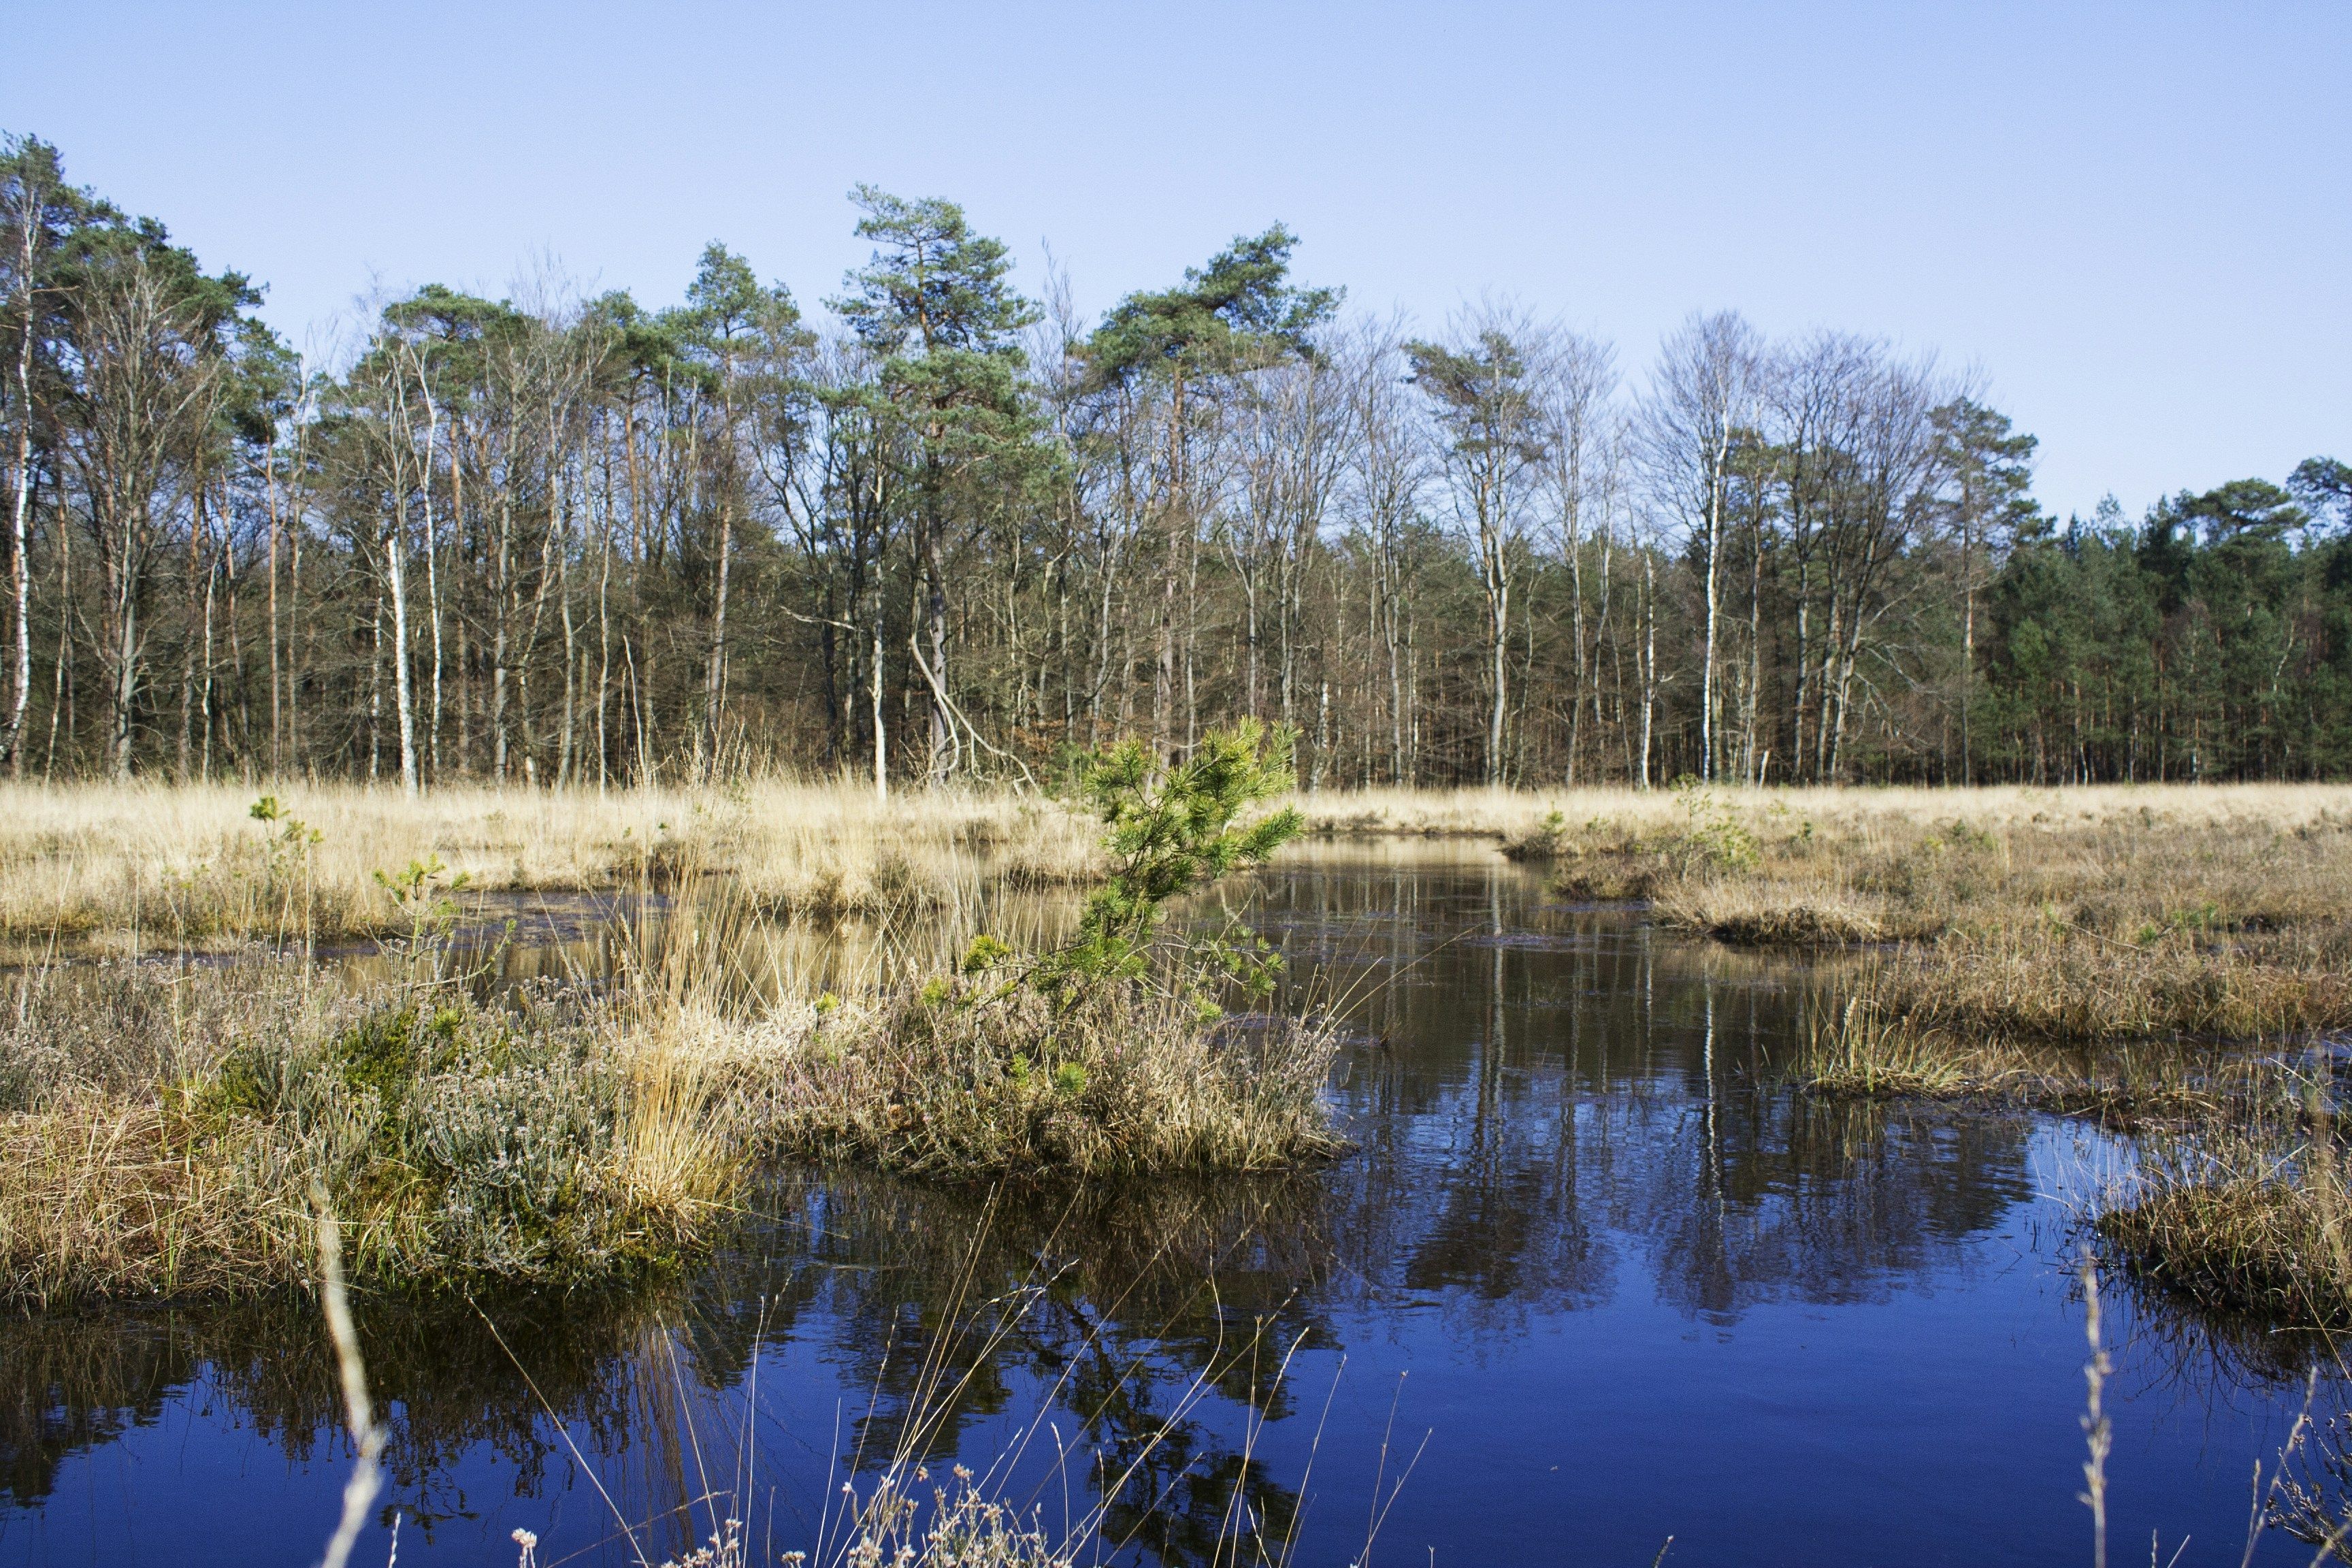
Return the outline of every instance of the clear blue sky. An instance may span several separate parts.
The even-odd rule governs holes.
[[[1664,331],[1694,308],[1738,307],[1773,334],[1830,325],[1879,333],[1983,372],[1994,400],[2042,439],[2040,493],[2048,506],[2085,510],[2111,489],[2135,512],[2156,497],[2352,448],[2352,3],[1870,5],[160,5],[7,0],[0,40],[0,126],[57,142],[74,178],[166,223],[210,265],[236,265],[270,286],[267,315],[299,342],[367,289],[439,280],[500,293],[529,258],[551,252],[583,284],[675,300],[703,243],[719,237],[814,303],[861,257],[843,195],[855,181],[954,199],[1017,249],[1033,287],[1049,242],[1089,309],[1172,279],[1236,234],[1281,218],[1301,236],[1299,274],[1429,322],[1488,290],[1610,336],[1637,375]]]

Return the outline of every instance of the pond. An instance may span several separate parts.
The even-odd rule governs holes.
[[[1091,1512],[1124,1562],[1205,1565],[1288,1542],[1298,1563],[2087,1563],[2079,1197],[2128,1153],[2084,1125],[2023,1113],[1807,1099],[1776,1079],[1801,1026],[1801,963],[1670,937],[1625,910],[1563,907],[1486,848],[1411,844],[1307,847],[1234,906],[1289,957],[1286,1005],[1328,1009],[1350,1031],[1330,1092],[1357,1151],[1309,1173],[1045,1199],[912,1186],[858,1173],[779,1173],[739,1243],[690,1278],[628,1297],[362,1308],[370,1377],[393,1413],[389,1489],[353,1561],[408,1564],[513,1563],[516,1529],[535,1532],[541,1564],[661,1563],[739,1516],[760,1562],[832,1540],[845,1483],[863,1493],[893,1454],[924,1453],[939,1483],[957,1460],[1055,1530]],[[336,1422],[334,1371],[314,1316],[279,1305],[123,1311],[0,1323],[0,1563],[311,1563],[331,1527],[351,1455]],[[2239,1562],[2255,1465],[2272,1463],[2307,1394],[2293,1342],[2200,1322],[2108,1283],[2111,1551],[2131,1561],[2154,1535],[2162,1563]],[[2256,1560],[2308,1562],[2311,1550],[2273,1531]]]

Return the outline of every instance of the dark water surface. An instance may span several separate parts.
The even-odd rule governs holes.
[[[1312,854],[1270,879],[1246,915],[1290,954],[1298,996],[1339,1012],[1354,1028],[1333,1092],[1360,1151],[1322,1172],[1044,1204],[916,1188],[866,1175],[779,1175],[745,1244],[686,1282],[626,1300],[550,1300],[362,1314],[373,1381],[394,1414],[385,1518],[398,1510],[400,1564],[514,1563],[513,1530],[536,1531],[542,1564],[660,1562],[708,1532],[714,1509],[747,1519],[756,1563],[815,1544],[828,1510],[904,1441],[958,1457],[1057,1522],[1098,1502],[1100,1475],[1131,1473],[1107,1517],[1130,1562],[1205,1564],[1237,1520],[1317,1565],[1370,1563],[1649,1564],[1671,1535],[1670,1564],[2088,1563],[2091,1533],[2081,1489],[2084,1315],[2072,1269],[2077,1194],[2126,1156],[2083,1127],[2020,1114],[1811,1101],[1776,1086],[1771,1068],[1793,1045],[1801,967],[1670,938],[1622,912],[1548,906],[1537,880],[1487,856],[1408,848]],[[248,1306],[0,1323],[0,1563],[314,1563],[348,1471],[330,1357],[308,1312]],[[2305,1394],[2294,1352],[2275,1336],[2225,1334],[2109,1287],[2112,1552],[2189,1564],[2240,1561],[2253,1466],[2272,1460]],[[2256,1560],[2307,1562],[2310,1551],[2273,1533]],[[391,1538],[374,1528],[354,1561],[384,1563]]]

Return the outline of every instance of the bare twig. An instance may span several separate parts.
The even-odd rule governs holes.
[[[365,1370],[345,1291],[339,1224],[332,1214],[323,1183],[313,1180],[310,1193],[317,1219],[322,1304],[328,1330],[337,1353],[348,1427],[357,1450],[353,1471],[344,1489],[341,1519],[321,1559],[321,1568],[344,1568],[381,1485],[380,1458],[386,1438],[384,1428],[376,1421],[366,1384]]]

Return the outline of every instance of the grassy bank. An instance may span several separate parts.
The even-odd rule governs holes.
[[[1879,1011],[1868,1001],[1831,984],[1822,987],[1810,1007],[1805,1037],[1789,1065],[1790,1074],[1809,1091],[1834,1097],[1974,1100],[2020,1105],[2090,1118],[2119,1131],[2214,1122],[2264,1089],[2271,1065],[2222,1045],[2168,1038],[2114,1040],[2021,1040],[1916,1024]]]
[[[1570,898],[1647,900],[1662,924],[1735,942],[1792,947],[1867,946],[1873,955],[1844,969],[1841,984],[1878,1016],[1960,1038],[2123,1041],[2168,1035],[2244,1039],[2352,1025],[2352,792],[2336,786],[2261,786],[1763,794],[1687,790],[1578,819],[1566,812],[1507,843],[1507,853],[1546,864],[1558,889]]]
[[[1333,1147],[1317,1096],[1331,1056],[1328,1035],[1296,1024],[1245,1035],[1183,1001],[1134,987],[1106,988],[1067,1006],[961,976],[888,994],[727,1009],[699,987],[643,974],[618,991],[553,985],[490,1006],[439,973],[353,990],[294,961],[258,956],[212,967],[112,963],[23,973],[9,979],[0,1043],[0,1300],[37,1307],[84,1298],[242,1293],[307,1282],[315,1268],[308,1184],[320,1174],[348,1226],[355,1276],[377,1287],[584,1282],[668,1265],[721,1233],[760,1162],[779,1157],[842,1158],[941,1179],[1045,1181],[1279,1167]]]
[[[766,914],[887,913],[952,900],[982,878],[1045,888],[1085,882],[1106,869],[1097,825],[1084,809],[1032,794],[908,789],[877,802],[869,786],[770,780],[725,787],[557,792],[452,784],[411,801],[394,788],[341,784],[0,784],[0,944],[34,956],[52,947],[123,952],[171,947],[228,951],[249,940],[345,942],[400,932],[405,922],[377,877],[437,862],[441,882],[474,909],[496,908],[504,895],[639,889],[674,881],[686,868],[729,879],[749,905]],[[1542,819],[1548,796],[1477,789],[1316,794],[1297,798],[1309,834],[1510,837]],[[284,815],[264,821],[252,815],[265,786]],[[1639,804],[1648,797],[1610,793],[1609,801]]]
[[[2352,788],[2248,785],[1768,793],[1682,790],[1580,818],[1565,807],[1559,821],[1517,840],[1517,853],[1547,861],[1564,892],[1651,900],[1663,921],[1693,932],[1764,943],[1934,941],[2039,926],[2140,945],[2174,932],[2221,934],[2281,931],[2334,918],[2352,860]]]
[[[2155,1141],[2144,1149],[2142,1169],[2110,1195],[2095,1223],[2100,1236],[2136,1275],[2156,1287],[2224,1314],[2250,1316],[2280,1327],[2337,1331],[2352,1326],[2352,1158],[2329,1125],[2298,1119],[2289,1106],[2255,1107]]]
[[[50,945],[230,947],[252,939],[341,941],[399,931],[402,921],[377,877],[433,861],[476,902],[510,894],[639,888],[691,866],[729,878],[764,913],[873,911],[936,902],[986,877],[1046,887],[1086,881],[1105,868],[1096,823],[1065,802],[1002,793],[904,790],[879,803],[867,787],[771,780],[722,787],[563,793],[452,785],[411,801],[394,789],[340,784],[268,786],[283,815],[257,821],[257,785],[0,784],[0,941],[23,951]],[[1550,867],[1571,896],[1651,899],[1677,927],[1746,941],[1920,940],[2000,924],[2010,908],[2055,906],[2068,921],[2129,940],[2148,929],[2266,929],[2326,903],[2340,860],[2298,872],[2282,837],[2318,842],[2352,823],[2352,790],[2328,786],[2158,786],[2087,790],[1528,791],[1475,789],[1326,791],[1292,797],[1307,836],[1420,836],[1486,840]],[[2184,868],[2202,891],[2186,901],[2170,892]]]
[[[2326,1050],[2256,1051],[2172,1038],[2034,1043],[1973,1034],[1885,1016],[1863,999],[1829,994],[1791,1067],[1807,1091],[1832,1096],[1980,1100],[2086,1117],[2133,1136],[2131,1168],[2086,1197],[2086,1216],[2114,1262],[2142,1282],[2223,1317],[2276,1329],[2341,1331],[2352,1327],[2352,1152],[2342,1143],[2347,1121]]]

